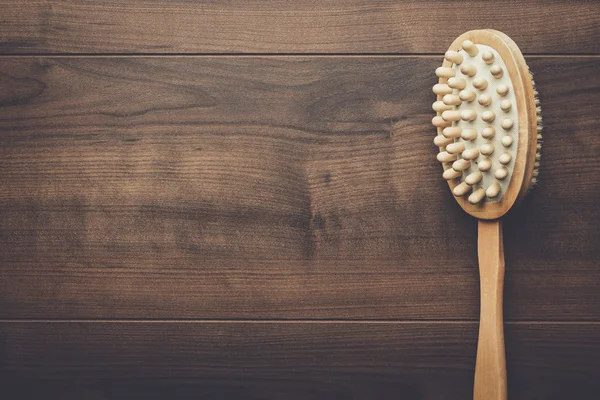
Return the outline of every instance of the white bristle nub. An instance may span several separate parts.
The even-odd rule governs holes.
[[[498,182],[494,182],[487,188],[486,193],[487,197],[491,198],[495,198],[500,192],[501,188]]]
[[[432,120],[432,124],[437,127],[447,127],[452,125],[452,122],[445,121],[441,116],[434,116]]]
[[[439,135],[434,138],[434,144],[438,147],[444,147],[451,143],[453,143],[454,139],[450,138],[447,138],[441,135]]]
[[[511,153],[507,152],[505,152],[499,156],[498,160],[501,164],[505,165],[509,164],[512,159],[512,157]]]
[[[501,66],[497,65],[495,65],[490,68],[490,72],[493,77],[497,79],[498,79],[502,78],[503,74],[503,70]]]
[[[480,149],[481,154],[486,155],[492,155],[495,149],[493,144],[491,143],[486,143],[482,145]]]
[[[494,62],[495,58],[494,54],[492,52],[488,51],[484,51],[482,54],[482,58],[485,63],[487,64],[491,64]]]
[[[512,128],[514,124],[514,122],[513,120],[509,118],[505,118],[502,122],[501,125],[503,129],[508,130]]]
[[[475,184],[480,182],[483,178],[483,174],[479,171],[476,171],[470,174],[465,178],[465,182],[469,185],[475,185]]]
[[[468,197],[468,201],[472,204],[477,204],[481,202],[484,198],[486,194],[485,190],[482,188],[478,188]]]
[[[477,117],[477,115],[475,111],[473,110],[461,110],[460,113],[461,119],[465,121],[474,121]]]
[[[437,160],[440,162],[446,163],[447,162],[452,162],[456,161],[457,157],[457,155],[455,154],[451,154],[446,151],[445,151],[438,153],[437,158]]]
[[[449,111],[444,111],[442,114],[442,118],[447,121],[459,121],[461,118],[461,112],[456,110],[447,110]]]
[[[498,179],[502,180],[506,178],[508,175],[508,169],[505,167],[503,166],[499,168],[494,172],[494,176]]]
[[[463,56],[459,53],[455,51],[450,50],[445,53],[445,59],[452,63],[459,65],[463,62]]]
[[[457,138],[461,137],[462,129],[461,127],[457,126],[450,126],[452,127],[447,127],[443,129],[442,133],[444,137],[449,138]]]
[[[474,44],[473,42],[469,40],[465,40],[462,44],[462,49],[470,55],[468,56],[474,57],[478,54],[479,50]]]
[[[433,103],[432,107],[434,111],[438,112],[442,112],[448,110],[452,110],[453,108],[453,106],[451,105],[447,105],[441,101],[437,101]]]
[[[454,89],[450,88],[447,84],[435,84],[432,89],[433,92],[437,95],[442,95],[451,94],[453,90]]]
[[[482,120],[486,121],[487,122],[492,122],[495,118],[495,113],[492,111],[484,111],[481,116]]]
[[[492,97],[489,95],[487,94],[483,94],[479,96],[478,101],[480,105],[485,106],[489,106],[492,102]]]
[[[458,159],[452,164],[452,168],[457,171],[463,171],[467,169],[471,166],[471,162],[467,160],[463,159]]]
[[[509,89],[507,85],[501,85],[496,88],[496,92],[501,96],[506,96],[508,93]]]
[[[510,111],[512,104],[510,100],[506,99],[501,101],[500,106],[501,109],[506,112]]]
[[[466,79],[462,78],[453,77],[453,78],[448,79],[448,84],[451,88],[461,90],[465,88],[467,83],[466,84]]]
[[[462,101],[458,95],[452,94],[448,94],[443,96],[443,102],[448,105],[459,105],[463,102]]]
[[[451,154],[456,154],[461,153],[465,150],[465,146],[464,142],[456,142],[450,144],[446,146],[446,151]]]
[[[447,180],[450,180],[458,178],[463,175],[461,171],[457,171],[451,168],[448,169],[443,172],[443,178]]]
[[[484,128],[483,128],[481,133],[482,137],[486,139],[490,139],[494,137],[496,132],[494,127],[492,126],[488,126]]]
[[[476,67],[473,65],[462,65],[460,68],[461,73],[467,76],[472,77],[476,75],[477,71]]]
[[[476,130],[471,128],[467,128],[462,131],[461,136],[463,140],[469,141],[473,140],[477,138],[477,132]]]
[[[463,101],[467,102],[471,102],[476,99],[476,95],[473,91],[467,90],[462,90],[459,94],[459,98]]]
[[[511,136],[507,135],[503,137],[502,137],[501,141],[504,147],[510,147],[513,143],[513,139]]]
[[[475,148],[469,148],[471,149],[467,149],[462,152],[462,156],[463,158],[468,160],[472,160],[478,157],[479,155],[479,150]]]
[[[453,68],[447,67],[438,67],[436,70],[436,75],[441,78],[447,78],[454,77],[457,71]]]
[[[460,197],[465,195],[466,194],[471,190],[471,186],[470,186],[464,182],[462,182],[454,188],[453,193],[456,197]]]
[[[488,85],[488,81],[485,78],[479,77],[475,78],[474,78],[472,82],[473,86],[477,89],[482,90],[486,89]]]
[[[478,162],[478,168],[479,170],[484,172],[490,170],[492,165],[492,162],[490,158],[485,158]]]

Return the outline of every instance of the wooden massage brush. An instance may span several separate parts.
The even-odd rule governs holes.
[[[468,213],[478,219],[478,251],[481,301],[479,333],[474,384],[474,400],[498,400],[507,398],[506,368],[503,326],[503,300],[504,262],[501,217],[520,201],[536,183],[540,159],[541,139],[541,111],[533,80],[521,51],[507,35],[495,30],[473,30],[460,35],[451,45],[441,66],[435,71],[440,81],[432,88],[438,99],[432,104],[436,115],[431,122],[438,129],[434,142],[440,151],[437,157],[444,169],[443,176],[447,181],[459,205]]]

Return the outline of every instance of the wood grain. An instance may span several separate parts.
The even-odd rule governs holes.
[[[201,395],[213,398],[272,399],[338,398],[431,400],[435,399],[462,400],[471,396],[477,329],[477,323],[390,323],[224,322],[4,322],[0,323],[0,336],[3,342],[3,355],[0,367],[4,391],[11,390],[23,395],[43,393],[43,398],[99,398],[106,399],[139,398],[159,398],[166,393],[174,399],[195,398]],[[593,399],[599,390],[600,344],[597,324],[523,324],[507,325],[507,347],[509,378],[509,398],[514,399]]]
[[[457,207],[441,175],[430,125],[433,71],[440,60],[420,57],[334,58],[322,57],[48,58],[23,57],[0,60],[1,97],[0,118],[0,229],[0,318],[227,318],[478,319],[478,283],[475,222]],[[600,319],[599,210],[592,206],[600,194],[596,104],[600,103],[600,76],[595,58],[530,58],[544,109],[545,135],[540,187],[505,218],[506,282],[506,316],[508,320],[596,320]]]
[[[582,1],[536,0],[526,2],[470,0],[452,6],[445,0],[411,0],[399,2],[394,0],[304,1],[267,0],[248,2],[234,2],[227,0],[204,2],[178,0],[166,2],[143,0],[88,2],[83,4],[79,1],[2,0],[0,20],[0,53],[281,53],[413,53],[444,52],[453,39],[467,30],[489,28],[500,30],[512,37],[525,53],[598,53],[600,49],[599,3],[593,0]]]
[[[442,179],[430,128],[433,74],[445,50],[453,38],[470,29],[493,28],[509,34],[526,54],[546,53],[546,57],[527,57],[538,86],[546,124],[540,187],[503,220],[506,263],[505,328],[509,399],[596,399],[600,388],[600,210],[594,206],[600,196],[597,115],[599,101],[600,3],[593,1],[466,1],[452,5],[442,0],[259,1],[113,0],[100,2],[0,0],[0,321],[0,397],[14,399],[345,399],[463,400],[472,397],[479,310],[476,222],[458,208]]]

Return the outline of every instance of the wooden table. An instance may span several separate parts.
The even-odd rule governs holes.
[[[593,1],[465,1],[451,5],[444,1],[301,1],[213,2],[129,0],[96,2],[0,0],[0,382],[4,398],[84,399],[267,399],[469,399],[472,390],[479,308],[475,221],[459,209],[441,176],[431,126],[434,74],[449,43],[464,30],[489,27],[505,31],[522,47],[539,89],[545,127],[541,184],[505,221],[506,279],[505,310],[510,399],[596,399],[600,390],[600,113],[600,3]]]

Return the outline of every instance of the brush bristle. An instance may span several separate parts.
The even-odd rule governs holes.
[[[539,170],[541,162],[541,152],[543,141],[542,131],[543,131],[542,111],[539,98],[539,94],[536,88],[535,82],[533,78],[533,73],[529,71],[532,83],[534,96],[535,99],[536,111],[537,140],[535,161],[534,166],[531,185],[529,189],[531,191],[538,185],[539,181],[538,177],[539,175]]]

